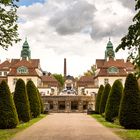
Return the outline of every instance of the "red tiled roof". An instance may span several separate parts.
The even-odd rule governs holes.
[[[119,68],[125,68],[125,66],[126,68],[125,63],[123,59],[117,59],[115,60],[111,59],[108,61],[104,61],[104,65],[101,67],[108,68],[112,66]]]
[[[130,71],[134,71],[134,65],[129,61],[125,63],[126,69],[126,70]]]
[[[12,59],[11,63],[11,67],[17,68],[17,67],[21,66],[25,66],[29,68],[38,68],[39,66],[39,59],[34,59],[26,60],[22,59],[24,60],[16,59]]]
[[[127,76],[127,72],[122,68],[118,70],[120,71],[117,73],[108,73],[107,69],[105,68],[106,69],[102,68],[104,69],[100,69],[98,76],[109,76],[114,77],[118,77],[122,76],[120,77]]]
[[[104,64],[105,60],[103,59],[96,59],[96,62],[97,68],[101,68]]]
[[[77,81],[77,85],[80,86],[87,86],[88,84],[92,84],[93,86],[94,82],[94,77],[92,76],[84,76],[80,77],[81,78]]]
[[[4,62],[0,64],[0,70],[4,71],[5,69],[5,71],[10,69],[11,62],[10,64],[9,60],[7,60],[5,61]]]
[[[41,76],[42,81],[45,82],[57,82],[57,80],[53,77],[55,76],[49,75],[51,76],[46,75],[42,75],[44,76]]]
[[[35,69],[33,68],[28,68],[28,73],[23,74],[19,73],[18,73],[16,68],[12,68],[10,72],[9,71],[8,76],[38,76],[38,75]]]
[[[58,86],[58,82],[55,78],[54,76],[50,75],[51,76],[45,75],[43,76],[41,76],[41,78],[43,83],[46,83],[51,86]]]
[[[113,60],[115,59],[109,59],[108,61],[104,59],[97,59],[96,61],[97,69],[101,69],[100,70],[97,76],[126,76],[127,74],[127,72],[132,72],[134,71],[134,67],[131,62],[124,62],[124,59],[119,59]],[[119,72],[117,73],[108,73],[107,69],[111,67],[115,67],[119,69]]]

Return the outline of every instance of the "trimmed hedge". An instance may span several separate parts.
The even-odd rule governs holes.
[[[40,94],[38,88],[37,90],[39,99],[41,108],[41,112],[43,115],[44,111],[44,105]]]
[[[136,78],[133,74],[129,74],[126,79],[125,84],[124,90],[120,106],[119,115],[119,120],[120,124],[126,128],[127,129],[140,129],[140,95],[138,87],[138,84]]]
[[[105,117],[106,121],[113,122],[115,121],[113,120],[117,117],[118,117],[119,108],[122,95],[123,91],[123,86],[121,82],[119,81],[121,80],[116,80],[113,84],[113,85],[109,94],[105,110]]]
[[[6,82],[6,81],[3,80],[0,85],[0,129],[4,129],[15,128],[18,124],[18,118],[16,108],[11,94],[8,86]]]
[[[31,113],[32,117],[36,118],[37,117],[40,115],[41,111],[41,107],[39,98],[37,89],[33,82],[34,81],[29,80],[27,83],[26,88],[27,86],[27,92],[29,100]]]
[[[111,87],[109,83],[108,82],[105,86],[104,90],[101,97],[100,106],[99,113],[102,114],[105,112],[105,108],[107,100]]]
[[[96,99],[95,107],[95,111],[98,115],[99,113],[100,103],[102,94],[104,89],[104,86],[102,84],[99,88],[98,93]]]
[[[18,79],[15,87],[14,97],[14,101],[16,106],[17,111],[19,120],[24,122],[28,122],[30,119],[30,107],[28,98],[26,89],[24,81],[22,79]]]

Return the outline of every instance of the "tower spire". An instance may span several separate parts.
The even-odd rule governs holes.
[[[29,45],[27,41],[27,37],[26,37],[22,47],[21,54],[21,58],[24,59],[30,59],[31,57],[31,53],[29,47]]]

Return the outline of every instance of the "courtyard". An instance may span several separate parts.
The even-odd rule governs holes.
[[[120,138],[113,133],[107,128],[103,126],[90,116],[84,113],[53,113],[44,118],[43,119],[32,126],[21,132],[16,135],[12,140],[121,140],[121,138]]]

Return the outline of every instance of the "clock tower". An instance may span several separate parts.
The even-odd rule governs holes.
[[[29,47],[29,45],[26,38],[25,41],[23,44],[21,52],[21,58],[24,59],[28,60],[31,59],[31,53]]]
[[[115,56],[115,53],[113,49],[113,45],[111,41],[110,42],[110,38],[107,44],[107,46],[105,52],[105,59],[108,59],[113,58],[114,60]]]

